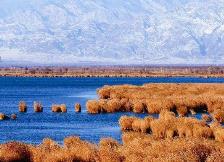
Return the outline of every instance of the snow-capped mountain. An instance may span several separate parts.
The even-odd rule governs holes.
[[[213,63],[220,64],[224,63],[224,0],[120,0],[0,0],[0,55],[2,60],[15,61],[28,61],[38,63],[75,63],[84,61],[89,62],[93,61],[100,62],[122,64],[136,63],[153,64],[163,63],[180,64]]]

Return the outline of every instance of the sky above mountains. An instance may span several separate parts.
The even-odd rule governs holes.
[[[65,0],[0,0],[0,55],[3,61],[10,63],[39,64],[74,64],[78,63],[107,64],[222,64],[224,60],[224,0],[125,0]]]

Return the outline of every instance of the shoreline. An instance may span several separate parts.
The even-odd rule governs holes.
[[[184,67],[177,66],[83,66],[79,67],[0,67],[0,77],[36,77],[40,78],[45,77],[54,78],[58,77],[71,78],[145,78],[174,77],[187,77],[210,78],[224,78],[224,66],[183,66]]]

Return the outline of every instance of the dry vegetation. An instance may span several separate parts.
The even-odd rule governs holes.
[[[75,112],[81,112],[81,105],[78,103],[76,103],[75,106]]]
[[[208,119],[208,115],[204,114],[204,120],[199,120],[189,117],[176,117],[176,113],[166,110],[162,110],[159,115],[159,119],[148,116],[144,118],[140,118],[129,116],[122,116],[119,121],[120,127],[123,133],[122,138],[122,145],[112,138],[105,138],[101,139],[98,145],[87,142],[82,140],[78,137],[68,137],[64,139],[64,144],[60,145],[56,142],[48,138],[44,139],[40,145],[30,145],[17,142],[11,142],[0,145],[0,161],[5,162],[67,162],[81,161],[86,162],[145,162],[158,162],[162,161],[173,162],[183,162],[187,161],[196,162],[219,162],[223,161],[224,145],[224,129],[218,121],[208,124],[204,121]],[[117,102],[112,102],[111,105],[112,105]],[[105,104],[103,101],[101,104]]]
[[[19,112],[27,112],[27,106],[25,101],[20,101],[19,104]]]
[[[63,113],[67,112],[67,109],[65,104],[58,105],[54,104],[52,106],[52,112],[56,112],[57,113],[62,112]]]
[[[210,125],[209,125],[204,121],[189,117],[181,117],[177,118],[173,112],[166,111],[162,111],[158,119],[155,119],[149,116],[142,119],[134,117],[122,116],[119,121],[120,127],[122,131],[130,131],[146,133],[152,134],[152,136],[156,139],[163,139],[168,138],[170,139],[179,137],[180,138],[199,138],[214,139],[219,142],[224,142],[224,128],[217,122],[215,122]]]
[[[191,113],[193,115],[199,112],[203,113],[207,112],[212,114],[213,118],[222,123],[224,120],[224,84],[146,84],[142,86],[127,85],[117,86],[105,86],[98,90],[99,100],[92,100],[87,102],[86,106],[89,113],[111,112],[124,111],[132,111],[136,113],[141,113],[146,112],[150,114],[156,113],[160,113],[162,110],[166,110],[174,112],[180,116],[185,116]]]
[[[201,139],[193,137],[187,138],[163,139],[159,140],[150,135],[144,133],[130,132],[125,132],[122,137],[123,145],[119,144],[116,140],[109,138],[102,138],[98,145],[81,140],[77,137],[69,137],[64,139],[64,144],[60,145],[50,139],[44,139],[41,145],[30,145],[17,142],[11,142],[0,145],[0,161],[5,162],[72,162],[76,161],[91,162],[139,162],[145,161],[158,162],[163,161],[168,162],[172,161],[179,162],[189,161],[194,162],[219,162],[223,161],[224,156],[224,142],[217,142],[213,140],[203,138]]]
[[[132,111],[136,113],[158,113],[160,118],[154,118],[150,116],[143,118],[139,118],[131,116],[123,116],[119,119],[119,123],[122,134],[122,145],[112,138],[104,138],[97,144],[93,144],[82,140],[78,137],[69,137],[64,139],[64,144],[60,145],[54,141],[47,138],[39,145],[30,145],[17,142],[11,142],[0,145],[0,161],[5,162],[72,162],[76,161],[93,162],[158,162],[162,161],[167,162],[220,162],[224,161],[224,129],[222,125],[224,122],[224,84],[146,84],[142,86],[125,85],[121,86],[105,86],[98,90],[99,100],[90,100],[86,103],[87,111],[94,114],[101,113],[111,113],[121,111]],[[52,112],[67,112],[66,105],[52,105]],[[202,113],[201,121],[192,117],[185,117],[190,113],[194,115],[199,112]],[[81,104],[76,104],[75,107],[76,112],[81,112]],[[23,110],[26,105],[22,101],[19,106]]]
[[[171,76],[188,76],[211,77],[224,77],[224,66],[74,66],[72,67],[4,67],[0,68],[0,76],[12,76],[35,77],[150,77]]]
[[[36,102],[36,100],[33,105],[34,107],[34,112],[43,112],[43,107],[41,103],[40,102]]]

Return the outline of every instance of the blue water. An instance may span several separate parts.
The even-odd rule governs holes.
[[[121,139],[121,133],[118,124],[118,119],[124,114],[144,117],[144,114],[122,113],[107,114],[91,115],[86,112],[85,104],[88,99],[97,99],[96,90],[104,85],[130,84],[139,85],[146,83],[169,83],[173,82],[178,83],[224,83],[224,78],[183,78],[185,77],[167,78],[162,77],[160,78],[28,78],[6,77],[0,77],[0,111],[8,115],[15,113],[17,114],[17,120],[8,120],[0,122],[0,144],[7,141],[16,140],[31,143],[40,143],[44,137],[49,137],[61,143],[64,137],[72,135],[80,136],[83,139],[96,143],[103,137],[112,137],[120,141]],[[64,114],[51,113],[51,104],[61,104],[63,103],[67,104],[68,112]],[[44,107],[44,113],[34,113],[32,106],[34,101],[40,101]],[[18,103],[22,100],[26,101],[28,105],[28,113],[18,113]],[[74,113],[74,104],[77,102],[81,103],[82,107],[82,113]]]

